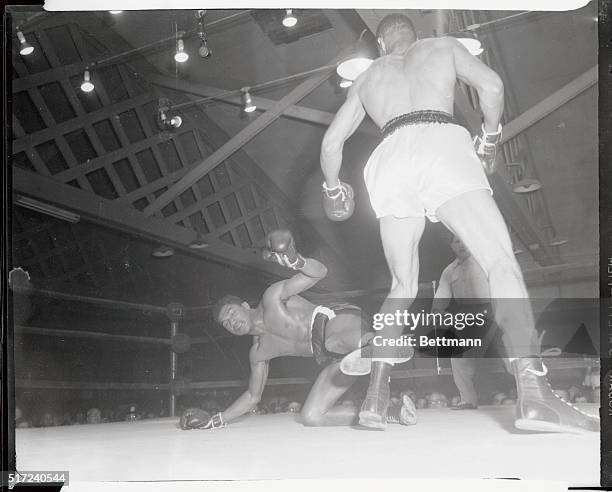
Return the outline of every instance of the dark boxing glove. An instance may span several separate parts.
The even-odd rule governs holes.
[[[188,408],[181,414],[179,424],[182,430],[201,429],[206,428],[210,421],[211,417],[209,413],[201,409],[197,408]]]
[[[290,231],[286,230],[276,230],[269,233],[266,237],[266,246],[262,253],[263,260],[275,262],[281,265],[295,270],[299,270],[305,266],[305,260],[297,251],[294,239]]]
[[[355,207],[354,194],[353,188],[348,184],[340,181],[338,186],[329,188],[324,181],[323,186],[323,206],[326,216],[333,221],[343,221],[348,219],[352,216]]]
[[[217,413],[211,416],[208,412],[198,408],[189,408],[182,413],[180,419],[179,424],[182,430],[201,429],[212,429],[225,427],[225,423],[223,420],[221,413]]]
[[[482,125],[479,134],[474,137],[474,146],[476,153],[479,158],[484,169],[487,174],[491,174],[495,171],[496,165],[496,160],[497,148],[502,136],[502,128],[500,124],[496,133],[487,133],[484,129],[484,125]]]

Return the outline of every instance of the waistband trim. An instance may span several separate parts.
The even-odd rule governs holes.
[[[331,309],[325,306],[320,305],[316,306],[312,313],[310,325],[310,338],[311,352],[315,353],[312,346],[312,332],[314,325],[316,317],[320,314],[325,316],[329,320],[330,320],[336,317],[336,313]]]
[[[432,110],[419,110],[394,117],[382,126],[381,131],[383,138],[386,138],[399,129],[407,126],[428,123],[451,124],[460,125],[453,115],[442,111]]]

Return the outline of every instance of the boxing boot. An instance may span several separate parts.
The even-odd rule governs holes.
[[[371,428],[383,430],[387,427],[387,412],[390,401],[390,391],[389,384],[392,365],[381,361],[376,361],[372,363],[372,368],[369,386],[359,414],[359,424]]]
[[[553,432],[584,433],[589,431],[598,432],[600,428],[600,418],[588,414],[559,398],[553,391],[546,376],[548,370],[539,358],[522,358],[513,360],[511,364],[515,376],[517,387],[517,401],[515,427],[522,430],[542,432]]]
[[[387,423],[406,425],[415,425],[417,422],[417,417],[415,404],[408,395],[402,395],[402,399],[401,403],[391,404],[388,410],[387,417]]]

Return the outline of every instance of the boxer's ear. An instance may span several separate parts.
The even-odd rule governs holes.
[[[245,301],[243,301],[241,305],[246,309],[250,309],[250,305]]]
[[[377,42],[379,49],[380,54],[383,55],[386,53],[386,47],[383,39],[381,38],[383,37],[378,37],[377,40]]]

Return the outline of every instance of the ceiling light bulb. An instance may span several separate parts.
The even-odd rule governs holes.
[[[284,19],[283,17],[282,24],[286,27],[292,27],[296,25],[297,24],[297,20],[296,16],[292,13],[292,9],[286,9],[286,13]]]
[[[253,104],[251,94],[250,96],[249,89],[251,88],[245,87],[241,89],[242,93],[243,111],[247,113],[250,113],[256,110],[257,106]]]
[[[198,55],[203,58],[209,58],[212,54],[212,50],[208,47],[206,39],[202,37],[200,46],[198,50]]]
[[[94,84],[91,82],[90,73],[88,70],[85,70],[82,84],[80,86],[82,91],[87,93],[93,91],[94,89]]]
[[[175,116],[170,119],[170,125],[175,128],[179,128],[182,124],[182,118],[179,116]]]
[[[342,88],[347,88],[351,86],[353,82],[350,80],[344,79],[344,78],[339,82],[339,86]]]
[[[184,50],[184,42],[182,38],[177,39],[177,50],[174,56],[175,61],[179,63],[183,63],[187,61],[189,57],[188,52],[187,54]]]
[[[20,43],[20,51],[19,49],[20,54],[25,56],[29,55],[34,52],[34,47],[26,41],[24,34],[20,31],[17,31],[17,36]]]
[[[174,253],[174,249],[168,246],[164,245],[160,245],[152,252],[152,256],[160,258],[169,257],[173,255]]]
[[[209,245],[204,239],[201,233],[199,232],[198,231],[196,238],[189,243],[189,248],[192,249],[203,249],[208,247]]]
[[[123,12],[122,10],[110,10],[109,13],[113,15],[115,15],[119,14]]]
[[[538,190],[543,186],[539,180],[532,178],[524,178],[514,184],[512,189],[516,193],[522,194],[534,192]]]

